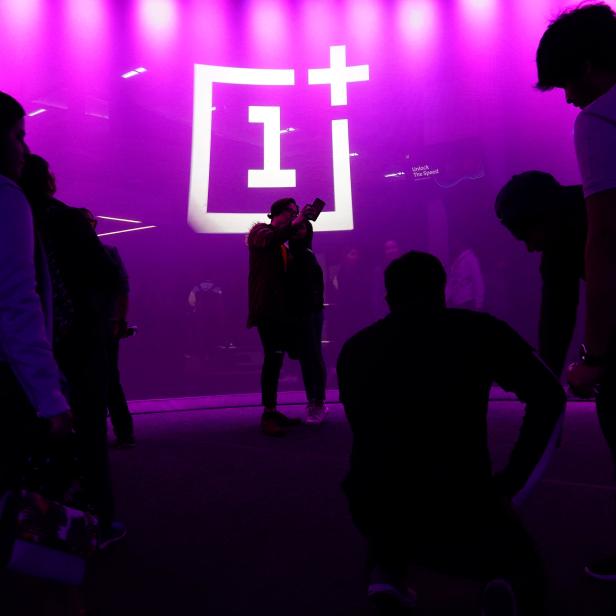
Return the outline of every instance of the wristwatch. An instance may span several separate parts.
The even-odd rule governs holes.
[[[580,359],[583,364],[587,366],[594,367],[603,367],[607,365],[608,361],[608,356],[599,356],[590,354],[584,344],[582,344],[579,351]]]

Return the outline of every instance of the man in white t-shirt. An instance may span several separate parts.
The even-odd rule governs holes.
[[[590,396],[596,391],[599,400],[612,402],[610,416],[603,419],[616,430],[616,286],[616,14],[607,4],[590,4],[565,12],[552,23],[542,37],[537,52],[538,82],[537,87],[541,90],[564,88],[567,102],[582,109],[575,122],[575,144],[587,211],[588,229],[585,252],[587,308],[584,343],[579,361],[569,368],[568,381],[574,391]],[[616,581],[616,556],[587,566],[587,572],[597,578]]]

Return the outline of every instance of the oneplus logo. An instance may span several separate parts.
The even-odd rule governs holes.
[[[261,213],[230,213],[208,212],[208,202],[211,148],[213,101],[213,88],[216,83],[265,87],[272,86],[295,86],[295,71],[291,69],[258,69],[203,65],[196,64],[195,77],[191,169],[188,220],[194,230],[201,233],[245,233],[256,220],[264,217]],[[296,169],[281,169],[280,106],[248,106],[248,122],[263,124],[263,168],[247,170],[247,185],[249,189],[268,188],[291,188],[296,186]],[[348,119],[332,120],[332,158],[335,204],[335,211],[323,213],[319,220],[319,230],[353,230],[353,216],[350,165]],[[330,66],[326,68],[308,69],[308,85],[329,85],[332,106],[347,106],[347,87],[349,83],[369,81],[369,65],[346,66],[346,46],[331,46],[330,51]]]

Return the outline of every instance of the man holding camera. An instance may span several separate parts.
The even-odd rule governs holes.
[[[291,348],[291,313],[289,293],[289,272],[291,256],[286,243],[304,226],[306,221],[315,218],[316,212],[314,206],[306,205],[301,211],[293,198],[287,197],[273,202],[269,215],[270,223],[258,223],[250,230],[247,241],[249,252],[249,304],[248,327],[257,327],[264,351],[264,359],[261,374],[262,402],[264,409],[261,421],[261,429],[267,436],[284,436],[290,427],[301,424],[301,420],[289,418],[277,410],[277,397],[278,383],[285,353]]]

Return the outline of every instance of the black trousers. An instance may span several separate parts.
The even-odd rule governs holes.
[[[308,402],[323,402],[325,397],[326,371],[321,348],[321,339],[323,324],[323,310],[309,313],[287,321],[271,319],[260,322],[257,326],[264,352],[264,358],[261,374],[262,405],[267,408],[275,408],[277,403],[278,385],[285,354],[291,347],[295,351],[300,362],[305,390]]]
[[[299,357],[307,399],[309,403],[321,403],[325,400],[326,386],[326,369],[323,357],[321,344],[324,317],[323,310],[307,313],[300,318],[298,335],[299,341]]]
[[[82,472],[82,485],[85,504],[91,508],[98,517],[102,528],[109,527],[113,521],[115,505],[113,496],[108,454],[107,431],[107,394],[108,358],[104,334],[96,332],[80,332],[64,339],[56,348],[56,356],[60,367],[68,381],[69,401],[74,415],[78,446],[78,451]]]
[[[28,461],[37,449],[40,442],[40,437],[44,429],[44,421],[37,418],[35,411],[8,365],[0,364],[0,415],[1,419],[0,432],[0,495],[7,490],[23,487],[24,478],[27,473]]]
[[[279,380],[285,354],[288,344],[285,327],[277,320],[271,320],[263,320],[257,326],[264,353],[264,358],[261,373],[261,383],[262,405],[266,408],[272,409],[276,407]]]
[[[441,507],[419,514],[419,506],[425,506],[425,501],[409,502],[378,496],[360,498],[347,490],[352,517],[356,525],[368,541],[371,563],[376,564],[396,578],[403,578],[412,563],[446,574],[474,579],[484,583],[497,578],[507,579],[513,586],[520,616],[539,616],[545,614],[545,596],[546,584],[542,562],[527,531],[511,507],[490,494],[454,498],[448,504],[441,498]]]
[[[124,391],[121,383],[119,367],[119,353],[120,341],[116,338],[112,338],[109,345],[109,351],[108,394],[107,405],[114,433],[119,441],[133,439],[134,433],[133,420],[129,409]]]

